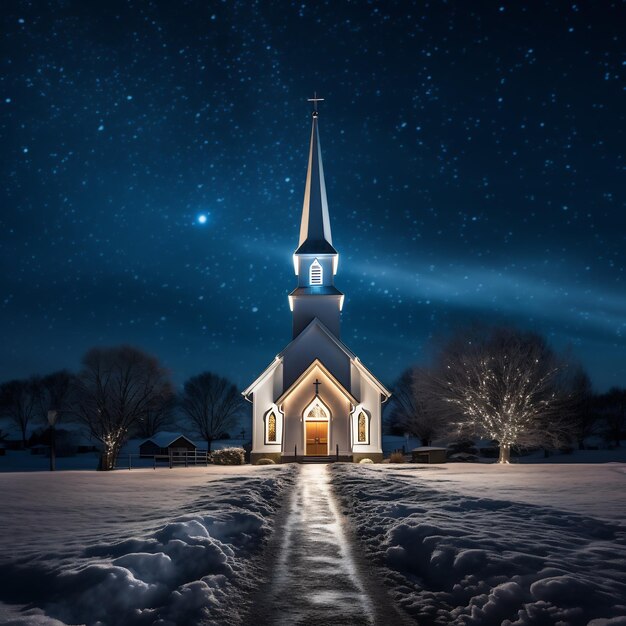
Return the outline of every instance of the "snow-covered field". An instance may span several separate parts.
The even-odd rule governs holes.
[[[497,465],[451,464],[443,466],[405,465],[351,466],[345,464],[333,466],[333,483],[365,549],[380,566],[394,600],[421,624],[449,624],[626,625],[626,465],[619,463],[596,465]]]
[[[265,583],[283,569],[286,576],[318,575],[303,547],[300,571],[293,564],[295,556],[279,559],[286,549],[263,550],[274,528],[280,529],[271,539],[275,547],[286,541],[290,524],[312,524],[311,540],[317,547],[327,528],[339,528],[337,521],[322,519],[317,480],[312,467],[307,475],[309,494],[302,486],[302,471],[294,466],[211,466],[198,468],[117,471],[11,472],[0,476],[0,624],[182,625],[264,623],[251,606]],[[381,575],[392,601],[420,624],[626,626],[626,463],[583,464],[554,464],[336,465],[328,468],[344,514],[353,522],[359,542],[350,549],[364,564],[361,551],[380,566],[360,570],[362,589],[376,589]],[[296,516],[275,515],[288,495]],[[314,581],[305,586],[315,601],[322,587]],[[292,602],[281,591],[272,602]],[[274,604],[269,604],[264,615],[273,615]],[[338,576],[342,567],[335,566],[331,575]],[[297,587],[292,579],[284,589]],[[388,623],[372,617],[372,623]]]
[[[95,624],[119,625],[160,624],[237,624],[248,607],[242,599],[259,575],[261,549],[272,528],[273,516],[294,476],[294,467],[211,466],[207,468],[141,470],[109,472],[0,473],[0,624]]]

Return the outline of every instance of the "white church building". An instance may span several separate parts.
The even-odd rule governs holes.
[[[311,138],[298,247],[292,257],[298,286],[289,294],[289,304],[293,317],[293,339],[253,383],[241,393],[253,404],[251,463],[267,457],[277,462],[289,462],[307,457],[332,457],[357,462],[365,457],[375,461],[382,460],[382,430],[381,405],[391,394],[340,339],[340,318],[345,296],[333,285],[338,268],[338,253],[333,246],[319,137],[317,106],[313,113]]]

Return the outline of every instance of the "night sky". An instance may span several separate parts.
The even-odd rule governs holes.
[[[320,132],[334,242],[340,256],[336,286],[346,294],[341,339],[388,385],[408,365],[426,360],[431,341],[474,319],[544,332],[556,349],[568,349],[588,370],[598,391],[626,381],[626,269],[624,41],[624,2],[232,2],[2,1],[2,11],[0,279],[0,380],[79,366],[81,355],[93,345],[135,344],[158,356],[171,370],[176,383],[207,369],[230,377],[242,388],[251,382],[292,337],[287,295],[296,285],[291,256],[297,245],[305,177],[313,90],[326,99],[320,106]]]

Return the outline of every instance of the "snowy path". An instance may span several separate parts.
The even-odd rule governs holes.
[[[249,623],[291,626],[308,624],[325,625],[368,625],[388,624],[392,613],[392,623],[404,623],[403,618],[390,606],[379,581],[372,576],[351,544],[351,538],[344,526],[344,521],[330,484],[328,467],[324,465],[303,465],[295,486],[282,525],[277,525],[272,546],[274,561],[269,563],[270,580],[259,592]]]

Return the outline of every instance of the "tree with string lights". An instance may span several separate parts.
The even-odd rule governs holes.
[[[86,353],[82,361],[82,367],[75,381],[75,411],[77,420],[84,425],[91,436],[101,442],[102,448],[98,470],[114,470],[117,457],[130,432],[144,419],[172,400],[173,390],[168,373],[156,358],[130,345],[110,348],[93,348]]]
[[[456,336],[442,350],[430,381],[431,389],[439,399],[438,409],[462,436],[474,436],[496,440],[500,445],[499,463],[509,463],[511,446],[542,447],[559,447],[571,441],[573,428],[571,392],[566,362],[558,357],[541,336],[505,328],[485,332],[467,331]]]

